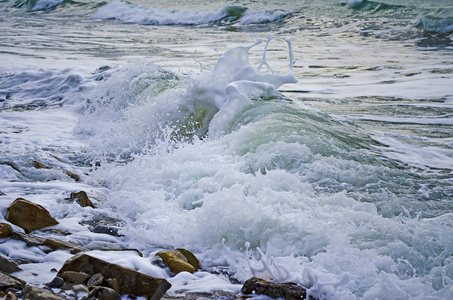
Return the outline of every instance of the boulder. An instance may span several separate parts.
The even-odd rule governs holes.
[[[80,206],[85,207],[90,207],[95,208],[94,204],[91,201],[88,197],[87,193],[85,191],[81,191],[79,192],[72,192],[70,196],[70,198],[72,201],[76,201]]]
[[[0,255],[0,271],[1,271],[8,274],[13,273],[19,271],[23,270],[22,269],[18,267],[18,265],[13,261],[7,258]]]
[[[281,283],[279,284],[270,282],[260,278],[253,277],[245,282],[241,290],[242,293],[245,294],[264,295],[274,299],[278,299],[279,298],[287,300],[295,300],[306,299],[306,289],[300,286],[295,283]],[[311,296],[309,299],[313,299]]]
[[[186,271],[190,273],[193,273],[200,268],[198,260],[191,252],[185,249],[179,248],[179,249],[156,252],[156,256],[160,257],[166,266],[168,266],[172,272],[177,274],[181,272]]]
[[[93,286],[102,286],[104,283],[104,278],[101,273],[97,273],[93,275],[88,279],[87,285],[88,287]]]
[[[13,231],[12,227],[9,224],[5,223],[0,223],[0,238],[6,238],[10,236]]]
[[[22,198],[18,198],[8,207],[8,211],[6,216],[6,220],[24,229],[27,233],[32,231],[51,226],[59,224],[57,220],[55,220],[45,208],[40,205],[34,203],[29,201]]]
[[[120,294],[131,294],[137,296],[143,296],[151,300],[160,299],[171,286],[165,279],[153,277],[146,274],[140,273],[134,270],[110,263],[100,259],[84,254],[79,254],[67,260],[57,275],[59,276],[66,271],[84,272],[91,276],[99,272],[106,279],[115,278],[117,281]]]
[[[38,288],[30,285],[26,285],[24,289],[22,291],[22,296],[24,299],[31,300],[65,300],[65,298],[63,298],[53,293],[52,291],[45,289]]]
[[[0,272],[0,291],[4,291],[10,288],[17,289],[21,290],[25,285],[25,282],[15,277],[2,272]]]

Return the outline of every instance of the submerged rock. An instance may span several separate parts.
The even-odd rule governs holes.
[[[6,194],[4,192],[0,191],[0,196],[5,196]]]
[[[41,169],[52,169],[52,167],[50,166],[45,165],[42,163],[38,161],[34,160],[32,161],[31,162],[31,163],[34,168]]]
[[[26,285],[22,292],[22,297],[28,300],[65,300],[65,298],[59,296],[53,293],[52,291],[45,289],[38,288],[30,285]]]
[[[85,207],[90,207],[95,208],[94,204],[91,201],[88,197],[87,193],[85,191],[81,191],[79,192],[75,192],[71,193],[70,198],[72,201],[76,201],[80,206]]]
[[[161,299],[163,300],[208,300],[206,299],[213,300],[236,300],[245,299],[233,293],[224,291],[214,291],[212,292],[193,292],[185,293],[182,295],[171,295],[173,296],[166,295]]]
[[[199,269],[200,269],[199,261],[190,251],[185,249],[179,248],[179,249],[156,252],[156,256],[159,256],[163,261],[165,265],[169,267],[171,271],[177,274],[184,271],[191,273],[193,273]]]
[[[6,220],[24,229],[27,233],[32,231],[51,226],[59,224],[59,222],[53,218],[47,210],[42,206],[29,201],[22,198],[17,198],[8,208],[8,212],[6,216]]]
[[[149,275],[137,272],[137,271],[114,264],[102,260],[85,254],[79,254],[67,260],[59,272],[58,276],[67,271],[83,272],[91,276],[97,273],[101,274],[106,279],[115,278],[117,281],[119,292],[121,294],[131,294],[137,296],[143,296],[153,300],[156,299],[160,299],[171,286],[165,279],[153,277]]]
[[[46,246],[52,250],[64,250],[69,249],[71,254],[75,254],[80,252],[87,251],[87,249],[72,243],[62,241],[48,238],[44,238],[37,236],[32,235],[19,232],[13,231],[10,237],[13,239],[20,240],[25,242],[27,246],[31,247],[36,246]]]
[[[254,277],[246,281],[243,286],[241,290],[242,293],[245,294],[264,295],[276,299],[280,298],[287,300],[306,299],[306,289],[300,286],[295,283],[281,283],[279,284],[270,282],[260,278]],[[315,299],[310,297],[309,299]]]

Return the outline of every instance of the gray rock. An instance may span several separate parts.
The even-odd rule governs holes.
[[[59,296],[53,293],[52,291],[35,287],[30,285],[26,285],[22,292],[22,297],[23,297],[28,300],[65,300],[65,298]]]
[[[281,283],[279,284],[270,282],[260,278],[254,277],[246,281],[243,286],[241,290],[242,293],[245,294],[264,295],[269,297],[275,299],[281,298],[287,300],[295,300],[306,299],[306,289],[300,286],[295,283]],[[313,299],[311,296],[309,299]]]
[[[15,277],[2,272],[0,272],[0,291],[5,291],[10,288],[17,289],[21,289],[25,286],[25,282]]]
[[[13,273],[19,271],[23,270],[22,269],[18,267],[18,265],[13,261],[7,258],[0,255],[0,271],[2,271],[8,274]]]
[[[106,287],[97,286],[89,293],[87,297],[90,298],[94,298],[100,300],[121,300],[121,296],[116,292],[113,289]]]

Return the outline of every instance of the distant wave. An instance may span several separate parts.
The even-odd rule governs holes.
[[[448,34],[453,33],[453,18],[435,18],[423,16],[419,16],[416,21],[414,25],[414,27],[425,30],[426,31],[432,33]]]
[[[59,5],[66,2],[70,2],[72,1],[60,0],[16,0],[13,6],[17,8],[24,8],[29,11],[51,10],[55,8]]]
[[[399,9],[404,8],[406,7],[402,5],[393,4],[389,4],[381,2],[370,1],[366,0],[348,0],[347,4],[346,2],[341,5],[351,8],[356,11],[361,11],[370,13],[374,14],[379,13],[391,11],[392,12]]]
[[[280,22],[292,12],[279,11],[254,10],[239,6],[228,6],[218,10],[202,10],[172,9],[160,9],[131,4],[119,1],[114,1],[98,9],[92,17],[100,19],[116,19],[126,23],[133,23],[147,25],[196,25],[220,22],[227,24],[239,23],[244,25],[251,24],[258,24],[276,22]]]

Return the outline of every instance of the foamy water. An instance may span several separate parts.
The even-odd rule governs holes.
[[[0,22],[5,37],[0,45],[2,62],[0,69],[0,190],[1,216],[12,201],[19,196],[43,205],[61,222],[56,227],[71,232],[67,237],[39,231],[38,235],[72,241],[93,250],[89,254],[168,280],[173,285],[169,292],[224,290],[239,293],[242,283],[253,275],[278,281],[294,281],[306,287],[311,295],[327,299],[450,299],[453,295],[453,202],[452,73],[451,5],[433,3],[417,8],[410,3],[381,3],[369,1],[348,1],[325,4],[270,3],[265,7],[259,4],[195,3],[90,2],[70,3],[38,1],[19,3],[2,2],[2,12],[11,22]],[[6,240],[0,244],[0,253],[15,259],[29,259],[15,275],[38,286],[53,279],[52,268],[58,269],[71,254],[63,250],[49,253],[18,241]],[[174,276],[154,263],[157,250],[186,247],[200,259],[203,269],[194,274],[182,273]],[[121,238],[91,232],[88,221],[98,212],[122,220]],[[98,208],[82,208],[65,200],[71,192],[85,190]],[[108,248],[136,248],[144,254],[142,258],[135,252],[99,251]],[[33,169],[31,160],[38,160],[54,169]],[[80,174],[81,182],[73,181],[64,170]],[[7,162],[16,162],[21,172],[16,172]]]

